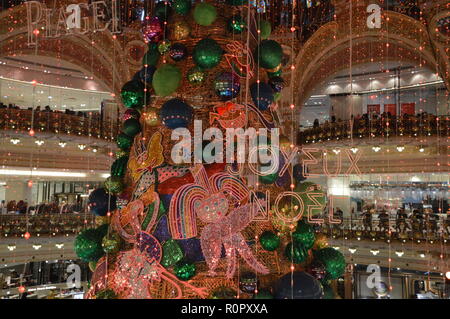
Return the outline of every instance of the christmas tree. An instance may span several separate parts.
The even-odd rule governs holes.
[[[281,150],[276,171],[254,169],[265,165],[237,164],[237,157],[249,155],[250,151],[240,152],[239,146],[231,151],[231,162],[226,162],[225,154],[236,141],[226,142],[227,129],[273,129],[279,126],[276,114],[276,106],[286,82],[282,77],[283,47],[270,38],[272,25],[260,18],[254,5],[238,0],[196,2],[193,6],[190,0],[159,1],[143,22],[142,33],[148,45],[141,70],[123,86],[121,98],[125,108],[122,131],[117,138],[119,150],[104,188],[95,190],[89,197],[90,210],[97,215],[101,227],[81,231],[74,244],[79,258],[89,263],[93,273],[88,298],[323,298],[329,282],[344,274],[345,260],[338,251],[327,247],[326,241],[299,212],[314,204],[320,212],[325,206],[325,195],[314,184],[304,183],[303,170],[297,164],[294,168],[285,156],[293,144],[285,137],[266,136],[265,148]],[[200,123],[203,128],[215,128],[214,141],[202,141],[180,145],[179,139],[173,139],[174,132],[183,132],[195,138],[196,128]]]

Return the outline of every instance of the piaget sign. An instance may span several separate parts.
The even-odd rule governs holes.
[[[77,34],[86,34],[92,32],[100,32],[108,30],[113,33],[120,33],[120,20],[118,4],[118,0],[107,0],[105,1],[95,1],[88,3],[71,4],[57,8],[48,8],[45,4],[38,1],[29,1],[25,3],[27,12],[28,45],[33,46],[37,44],[38,36],[45,38],[55,38],[68,35]]]

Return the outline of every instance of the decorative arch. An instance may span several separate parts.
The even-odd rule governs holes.
[[[59,38],[38,38],[37,48],[28,46],[28,35],[25,4],[0,12],[0,57],[26,55],[51,57],[69,62],[76,65],[87,74],[93,74],[94,80],[102,84],[118,97],[124,83],[130,79],[140,66],[140,62],[145,50],[145,45],[138,32],[131,29],[123,34],[114,36],[109,30],[87,34],[74,34],[63,36]],[[63,6],[71,1],[58,1],[58,6]],[[136,57],[132,57],[136,50],[140,51]]]
[[[293,83],[297,106],[301,107],[316,86],[322,83],[335,73],[341,70],[350,68],[350,64],[355,65],[371,62],[401,61],[430,68],[432,70],[440,70],[438,63],[442,61],[436,58],[436,54],[425,25],[418,21],[405,15],[390,11],[384,11],[382,17],[382,29],[369,29],[366,22],[367,14],[364,7],[356,7],[352,13],[343,10],[337,20],[326,24],[317,30],[309,40],[304,44],[295,60],[295,83]],[[442,77],[448,86],[450,78],[447,73],[440,72]],[[352,46],[352,53],[349,52]]]

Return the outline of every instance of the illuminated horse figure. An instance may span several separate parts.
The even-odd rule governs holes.
[[[222,253],[222,245],[225,249],[227,261],[227,269],[226,274],[228,278],[233,278],[236,269],[238,253],[254,271],[264,274],[270,273],[268,269],[256,259],[241,232],[251,223],[257,211],[257,205],[247,203],[249,198],[249,190],[241,180],[225,173],[218,173],[208,177],[203,165],[197,165],[191,170],[195,183],[185,185],[178,189],[173,196],[169,210],[170,231],[174,239],[184,239],[196,237],[198,232],[196,219],[197,217],[205,224],[200,235],[201,248],[211,276],[214,276]]]

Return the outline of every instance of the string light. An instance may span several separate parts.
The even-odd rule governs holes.
[[[403,152],[405,150],[405,146],[401,145],[400,145],[396,147],[397,151],[399,152]]]
[[[10,141],[12,144],[16,145],[20,143],[22,141],[18,138],[11,138]]]

